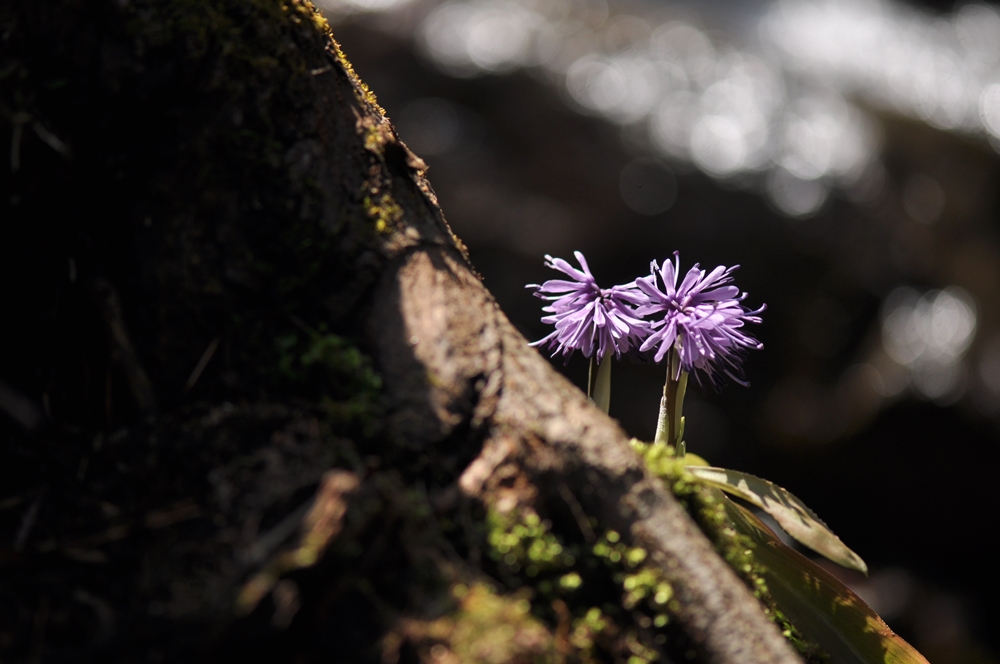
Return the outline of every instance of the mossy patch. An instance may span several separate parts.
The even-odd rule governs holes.
[[[665,625],[669,620],[663,611],[673,596],[673,590],[659,568],[643,564],[648,555],[645,549],[638,547],[629,547],[622,543],[617,532],[609,531],[592,547],[595,555],[606,560],[613,566],[620,566],[621,570],[616,570],[613,577],[616,582],[620,583],[624,591],[623,606],[627,609],[631,609],[643,602],[647,603],[650,609],[656,611],[655,620],[659,626]]]
[[[488,555],[497,566],[498,575],[511,590],[531,589],[532,612],[565,638],[561,643],[568,661],[591,662],[618,660],[638,664],[660,660],[660,651],[684,647],[685,639],[676,629],[668,614],[674,595],[672,587],[657,566],[651,564],[647,550],[626,544],[615,530],[604,532],[592,542],[568,540],[553,532],[551,522],[542,519],[529,507],[522,507],[514,513],[488,512],[487,517]]]
[[[382,234],[390,232],[395,229],[398,223],[403,217],[403,210],[388,193],[383,193],[376,202],[370,196],[366,196],[363,200],[363,205],[370,219],[374,222],[376,232]]]
[[[455,604],[454,609],[446,615],[435,620],[421,621],[413,620],[403,621],[394,633],[384,640],[384,659],[392,659],[404,639],[415,646],[422,661],[479,664],[505,664],[509,662],[551,662],[557,655],[554,635],[531,613],[531,606],[526,592],[502,594],[483,582],[475,582],[468,585],[460,583],[451,586],[451,597]]]
[[[325,326],[321,325],[316,329],[304,327],[280,336],[275,340],[276,368],[280,380],[305,396],[319,397],[320,402],[330,421],[340,429],[361,426],[363,436],[371,436],[379,429],[382,410],[380,399],[383,385],[381,376],[375,371],[372,359],[347,339],[327,331]]]

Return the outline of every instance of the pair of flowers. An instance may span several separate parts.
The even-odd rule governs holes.
[[[675,381],[682,372],[718,385],[722,374],[742,384],[741,361],[746,350],[763,346],[742,330],[745,323],[758,323],[764,307],[751,311],[741,305],[746,296],[733,286],[731,274],[739,267],[720,266],[708,273],[695,264],[677,285],[680,269],[678,252],[661,266],[655,260],[651,264],[651,274],[626,284],[603,289],[598,286],[582,253],[574,254],[582,269],[576,269],[567,261],[546,255],[546,266],[566,274],[571,280],[557,279],[527,286],[536,289],[535,296],[552,302],[542,310],[551,313],[540,320],[555,325],[555,331],[530,345],[546,348],[567,358],[577,349],[586,357],[595,357],[599,363],[610,352],[620,359],[622,354],[644,353],[655,349],[654,361],[659,363],[673,351],[677,354]]]

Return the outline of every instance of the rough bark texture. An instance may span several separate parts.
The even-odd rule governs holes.
[[[67,0],[46,4],[0,1],[0,99],[11,164],[0,173],[4,332],[0,404],[7,415],[1,448],[0,651],[6,661],[153,658],[179,660],[224,653],[301,659],[467,661],[587,660],[697,656],[715,663],[794,662],[799,658],[661,480],[648,473],[623,431],[527,346],[483,288],[442,216],[418,158],[409,152],[334,44],[325,23],[307,2],[296,0]],[[585,627],[582,610],[623,603],[617,567],[583,566],[586,601],[543,589],[502,556],[490,562],[488,523],[529,521],[532,515],[551,538],[584,555],[600,537],[621,545],[672,593],[662,639],[641,607],[604,609],[613,627]]]

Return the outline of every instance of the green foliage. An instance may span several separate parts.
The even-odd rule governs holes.
[[[846,567],[865,570],[864,563],[852,552],[799,500],[785,490],[764,480],[742,473],[709,467],[700,459],[676,459],[668,446],[632,440],[632,445],[653,472],[678,496],[730,566],[740,575],[763,605],[766,613],[808,662],[840,661],[874,664],[884,661],[923,662],[923,658],[897,636],[853,593],[828,573],[783,544],[752,516],[727,498],[720,489],[725,489],[771,513],[796,538]]]
[[[727,469],[708,467],[693,467],[688,470],[705,484],[717,488],[747,501],[769,513],[787,533],[800,542],[834,562],[867,575],[867,567],[863,560],[843,543],[802,501],[785,489],[770,482],[746,473]]]
[[[488,540],[490,547],[490,555],[494,560],[503,565],[508,573],[517,574],[523,571],[527,577],[536,577],[540,574],[558,572],[572,568],[576,562],[576,556],[569,552],[534,512],[529,512],[519,521],[512,520],[509,516],[493,511],[488,514],[487,522],[489,527]],[[571,581],[564,583],[560,580],[560,587],[575,589]],[[545,589],[552,589],[552,583],[545,583]]]
[[[570,661],[591,662],[617,660],[640,664],[659,660],[659,649],[677,637],[669,613],[674,597],[673,589],[658,567],[649,564],[649,554],[645,549],[626,544],[618,532],[609,530],[590,543],[582,541],[570,542],[552,532],[551,525],[529,508],[522,507],[512,513],[489,512],[487,516],[489,556],[498,565],[501,577],[513,589],[534,589],[531,598],[533,613],[556,628],[569,622],[569,644],[574,652]]]
[[[531,606],[524,592],[510,596],[499,595],[483,583],[477,583],[469,587],[458,585],[453,590],[453,595],[459,600],[459,611],[452,616],[447,640],[450,650],[458,657],[458,661],[479,664],[503,664],[514,661],[526,661],[529,657],[537,661],[549,660],[555,653],[551,635],[531,613]]]
[[[445,615],[429,619],[409,619],[398,621],[395,627],[383,640],[383,661],[398,661],[402,644],[408,641],[419,654],[419,661],[461,662],[465,664],[505,664],[509,662],[547,662],[558,661],[556,638],[531,612],[531,606],[524,591],[506,594],[500,592],[482,581],[453,583],[446,601],[451,605]]]
[[[365,196],[361,202],[371,220],[375,222],[375,228],[376,232],[381,234],[390,232],[397,224],[403,216],[403,209],[395,202],[390,194],[384,193],[376,202],[369,196]]]
[[[610,622],[598,607],[591,607],[581,616],[574,620],[570,637],[570,644],[581,653],[581,658],[585,661],[592,657],[596,639],[609,628]]]
[[[643,442],[633,438],[630,442],[632,447],[644,461],[648,469],[663,481],[676,497],[683,498],[695,494],[698,490],[700,485],[694,475],[686,469],[689,464],[686,458],[675,457],[674,450],[670,445]]]
[[[763,563],[762,572],[768,580],[768,585],[781,610],[779,615],[788,616],[815,644],[812,649],[829,655],[829,660],[841,664],[927,664],[926,659],[897,635],[853,592],[829,572],[784,544],[751,513],[723,496],[721,500],[735,527],[758,543],[758,557]],[[785,633],[794,640],[797,635]]]
[[[709,538],[728,565],[740,576],[763,606],[765,613],[777,626],[808,662],[820,662],[825,660],[816,644],[804,637],[780,609],[769,591],[766,579],[767,571],[755,554],[757,544],[753,538],[736,527],[727,509],[727,500],[720,490],[707,487],[692,473],[692,467],[708,465],[702,459],[691,454],[677,459],[672,448],[664,444],[646,443],[633,438],[631,445],[645,462],[649,470],[663,481],[685,507]]]
[[[639,547],[629,547],[621,542],[619,534],[614,531],[607,531],[593,547],[593,554],[603,560],[612,572],[612,578],[624,589],[623,606],[627,609],[632,609],[644,601],[649,609],[655,612],[655,619],[659,626],[667,625],[668,620],[664,610],[673,596],[673,590],[658,567],[642,565],[648,555],[647,551]]]

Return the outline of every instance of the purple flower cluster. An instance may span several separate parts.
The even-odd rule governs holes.
[[[623,353],[654,351],[654,359],[658,364],[675,348],[679,359],[678,372],[693,373],[700,383],[703,377],[717,385],[720,372],[743,385],[740,365],[746,351],[763,347],[743,330],[744,323],[758,323],[764,307],[751,311],[741,305],[746,296],[732,285],[732,274],[738,267],[718,267],[708,273],[695,264],[677,284],[680,271],[678,254],[661,266],[652,261],[650,276],[608,289],[599,288],[582,254],[574,252],[583,270],[577,270],[564,260],[546,256],[546,265],[569,276],[572,280],[550,280],[541,285],[529,285],[537,296],[552,302],[542,310],[553,314],[542,318],[542,322],[555,324],[555,331],[531,345],[549,348],[567,358],[576,350],[599,361],[610,351],[620,358]]]
[[[578,270],[564,260],[546,255],[546,265],[571,277],[572,281],[559,279],[546,281],[543,285],[530,284],[526,287],[537,289],[535,295],[553,302],[542,310],[553,314],[540,319],[545,323],[554,324],[555,331],[530,345],[553,349],[553,356],[560,352],[567,360],[574,350],[579,350],[588,358],[596,352],[597,361],[602,360],[608,351],[613,351],[616,357],[637,349],[650,331],[650,325],[636,315],[636,308],[647,300],[632,284],[605,289],[598,287],[583,254],[577,251],[573,253],[583,269]]]

